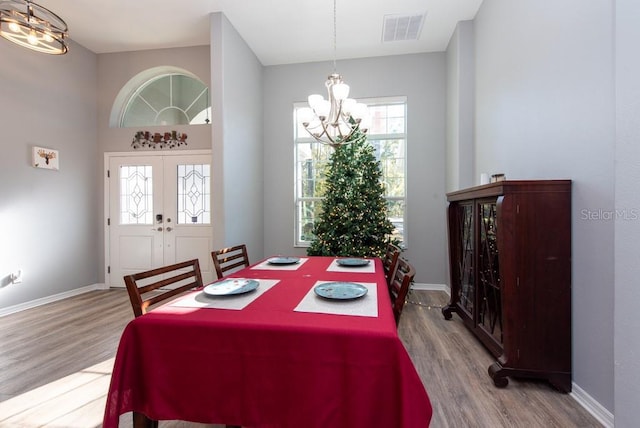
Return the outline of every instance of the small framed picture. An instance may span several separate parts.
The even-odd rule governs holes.
[[[33,167],[54,170],[59,170],[59,152],[56,150],[40,147],[33,146]]]

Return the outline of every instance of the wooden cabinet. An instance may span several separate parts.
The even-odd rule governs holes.
[[[498,360],[487,369],[497,387],[507,387],[508,376],[545,379],[562,392],[570,392],[572,380],[571,367],[571,180],[537,180],[532,181],[503,181],[448,193],[448,224],[451,289],[451,301],[442,310],[444,317],[450,320],[453,312],[459,315],[470,330]]]

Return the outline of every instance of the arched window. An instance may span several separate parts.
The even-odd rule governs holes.
[[[209,124],[211,115],[208,87],[194,75],[188,71],[172,67],[157,67],[140,73],[130,80],[121,90],[114,103],[110,120],[110,127],[132,127],[164,125]]]

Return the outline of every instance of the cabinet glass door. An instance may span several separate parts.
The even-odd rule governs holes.
[[[461,253],[458,259],[459,263],[458,267],[460,283],[459,292],[459,303],[472,317],[474,312],[475,287],[474,284],[474,233],[473,208],[473,204],[461,204],[459,207],[459,225],[460,249]]]
[[[502,312],[498,255],[497,241],[496,200],[478,202],[479,228],[478,262],[477,307],[477,324],[495,339],[498,343],[502,343]]]

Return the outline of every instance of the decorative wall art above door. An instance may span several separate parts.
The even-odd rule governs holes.
[[[187,134],[175,131],[160,133],[159,132],[153,133],[146,131],[137,131],[131,144],[134,149],[149,147],[154,149],[158,148],[163,149],[167,148],[170,149],[184,145],[187,145]]]

